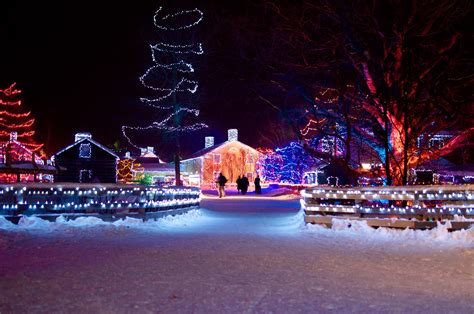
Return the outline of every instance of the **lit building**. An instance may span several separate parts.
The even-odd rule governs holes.
[[[417,139],[417,148],[420,149],[438,149],[444,146],[454,135],[452,132],[444,131],[442,131],[435,134],[431,134],[431,135],[426,134],[420,135]]]
[[[220,172],[227,178],[229,183],[235,183],[240,174],[248,177],[251,183],[256,176],[257,164],[260,153],[255,149],[243,143],[238,140],[238,129],[228,129],[228,140],[219,144],[214,144],[214,137],[205,137],[205,147],[181,162],[181,172],[190,185],[198,186],[201,185],[214,184]]]
[[[0,183],[27,182],[51,182],[53,179],[53,175],[57,172],[55,167],[47,164],[37,155],[17,140],[17,132],[11,132],[9,140],[0,144]]]
[[[141,148],[140,157],[135,158],[134,164],[138,164],[140,168],[140,172],[134,174],[135,180],[142,175],[146,175],[151,177],[152,182],[160,184],[164,183],[169,184],[174,184],[175,176],[175,168],[174,163],[166,163],[163,161],[156,155],[153,147],[147,147],[145,148]]]
[[[86,183],[90,182],[105,183],[117,183],[117,165],[119,158],[114,152],[92,139],[91,133],[77,133],[75,136],[75,142],[55,154],[54,159],[55,164],[59,169],[57,177],[57,182],[71,182]]]

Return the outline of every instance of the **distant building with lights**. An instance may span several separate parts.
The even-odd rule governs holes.
[[[219,144],[214,144],[214,137],[205,137],[204,148],[193,154],[181,162],[181,171],[188,184],[196,186],[203,185],[214,185],[217,178],[220,172],[227,178],[229,183],[235,183],[240,174],[248,177],[252,183],[256,175],[257,163],[260,153],[255,149],[243,143],[238,140],[238,129],[228,129],[228,140]]]
[[[54,163],[59,169],[56,180],[58,182],[70,182],[87,183],[91,182],[102,183],[117,183],[117,165],[119,158],[114,152],[92,139],[91,133],[77,133],[75,136],[75,142],[54,154]]]
[[[11,132],[9,140],[3,143],[0,143],[0,183],[29,182],[52,182],[53,176],[57,171],[55,167],[46,163],[41,158],[19,142],[17,139],[17,132]]]
[[[148,147],[144,148],[141,148],[139,157],[135,158],[134,163],[140,166],[140,173],[134,174],[135,179],[136,177],[142,175],[147,175],[151,176],[153,183],[162,184],[174,184],[175,176],[175,168],[174,163],[167,163],[163,161],[156,155],[153,147]]]
[[[438,149],[442,147],[453,138],[454,134],[452,132],[446,131],[441,131],[435,134],[424,134],[420,135],[417,139],[417,148],[421,150],[426,149]]]

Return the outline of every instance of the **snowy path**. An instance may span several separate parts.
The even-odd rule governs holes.
[[[133,221],[120,226],[105,224],[84,227],[55,223],[24,228],[0,228],[0,313],[37,312],[99,312],[103,313],[156,312],[240,313],[267,312],[285,313],[292,312],[474,312],[474,244],[464,241],[455,241],[456,237],[444,241],[432,242],[417,233],[384,233],[380,241],[381,234],[364,231],[329,230],[318,227],[303,227],[298,212],[298,200],[229,199],[204,199],[200,215],[190,214],[185,218],[134,226]],[[414,237],[419,237],[419,244],[407,242]]]

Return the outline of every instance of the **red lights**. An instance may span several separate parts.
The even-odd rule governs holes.
[[[40,151],[44,144],[37,144],[32,137],[36,132],[32,129],[35,119],[30,116],[32,112],[26,111],[26,113],[23,106],[22,108],[22,101],[18,98],[21,93],[21,90],[15,88],[16,84],[15,82],[5,89],[0,89],[0,143],[6,152],[6,146],[9,145],[11,150],[10,154],[13,161],[14,161],[18,154],[24,156],[26,150],[31,161],[33,152],[40,158],[45,158],[44,152]],[[21,149],[20,153],[16,152]],[[17,145],[10,145],[14,143]]]

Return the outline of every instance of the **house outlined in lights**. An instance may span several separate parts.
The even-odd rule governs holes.
[[[238,129],[228,129],[228,140],[219,144],[214,144],[214,137],[205,137],[205,147],[185,159],[181,161],[181,171],[185,177],[189,180],[189,184],[195,186],[214,185],[217,177],[221,172],[228,179],[228,183],[235,183],[239,175],[246,175],[251,183],[256,175],[258,161],[260,153],[255,149],[243,143],[238,140]]]

